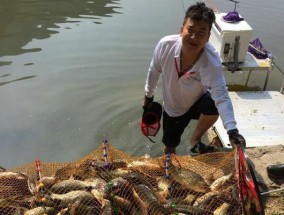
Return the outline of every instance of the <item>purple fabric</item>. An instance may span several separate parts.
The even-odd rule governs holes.
[[[269,57],[270,55],[271,57],[271,53],[265,49],[259,39],[260,38],[256,38],[256,39],[249,43],[248,51],[252,54],[258,59],[265,59]]]
[[[231,23],[238,22],[244,20],[244,19],[239,16],[238,12],[234,11],[227,13],[227,15],[223,16],[223,20],[227,22],[233,22]]]

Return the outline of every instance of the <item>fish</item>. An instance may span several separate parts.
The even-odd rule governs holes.
[[[3,171],[5,172],[0,172],[0,183],[5,183],[6,181],[6,183],[10,180],[27,180],[28,176],[26,174],[22,173],[15,172]]]
[[[165,204],[164,207],[172,209],[174,211],[170,214],[186,214],[203,215],[213,215],[213,213],[209,211],[208,210],[193,206],[186,204],[182,204],[170,202],[170,203]]]
[[[195,207],[199,207],[199,208],[207,206],[209,206],[210,203],[213,199],[218,197],[219,195],[220,197],[220,193],[218,192],[210,191],[212,192],[209,192],[196,199],[196,200],[193,205]]]
[[[135,169],[134,173],[135,172],[136,172],[140,174],[142,176],[146,183],[150,185],[150,187],[151,187],[155,190],[159,189],[158,188],[158,184],[157,182],[159,178],[164,177],[162,176],[158,176],[149,171],[145,170],[142,171],[141,169]]]
[[[115,161],[111,162],[108,162],[100,160],[93,160],[90,164],[90,170],[93,175],[96,175],[103,179],[107,181],[109,181],[116,177],[116,175],[123,175],[126,171],[127,170],[122,171],[127,167],[127,165],[124,161],[120,160]]]
[[[42,177],[41,179],[37,181],[34,185],[29,185],[30,189],[34,196],[38,198],[42,198],[42,194],[43,195],[48,193],[50,188],[56,183],[56,179],[53,177]]]
[[[112,171],[119,168],[125,168],[127,167],[127,163],[125,161],[119,160],[111,162],[108,162],[100,160],[93,160],[90,165],[91,167],[100,172],[111,171]]]
[[[93,160],[88,158],[82,162],[78,162],[76,165],[76,167],[72,176],[73,176],[73,179],[80,180],[85,180],[89,178],[90,177],[98,177],[98,176],[97,172],[93,171],[92,166],[91,168],[92,161]]]
[[[127,166],[128,168],[133,170],[134,172],[138,172],[137,171],[146,176],[148,176],[154,178],[159,177],[163,177],[165,174],[165,168],[162,166],[156,163],[154,163],[149,160],[145,161],[147,160],[141,161],[138,160],[130,162]]]
[[[37,185],[41,183],[42,184],[46,187],[44,188],[50,189],[57,181],[55,177],[53,176],[51,176],[47,177],[45,176],[43,177],[36,183]]]
[[[70,204],[69,209],[69,214],[72,215],[84,214],[85,215],[100,215],[101,213],[101,205],[92,205],[88,204],[88,205],[83,203],[82,201],[78,199],[78,200],[74,201],[76,202]]]
[[[153,202],[158,203],[157,197],[156,197],[154,192],[144,184],[135,185],[127,181],[126,179],[120,177],[111,181],[111,183],[108,188],[109,190],[107,199],[109,199],[113,201],[117,206],[120,210],[125,212],[125,214],[144,214],[146,215],[147,210],[147,206],[148,206]]]
[[[158,185],[158,189],[154,191],[159,195],[160,199],[160,201],[163,203],[167,202],[168,199],[175,199],[183,202],[192,203],[196,198],[196,196],[201,194],[203,193],[197,193],[187,188],[181,184],[175,181],[174,179],[165,177],[157,179]]]
[[[86,181],[84,181],[92,187],[92,189],[90,191],[95,197],[96,198],[101,202],[103,201],[106,195],[107,187],[108,185],[106,181],[100,178],[96,177],[91,179],[89,179]]]
[[[209,190],[209,186],[205,181],[199,174],[192,171],[188,169],[183,168],[179,168],[175,166],[170,163],[169,168],[169,177],[173,179],[177,182],[182,185],[186,188],[199,193],[205,193]]]
[[[140,185],[135,185],[134,187],[135,195],[134,193],[135,198],[140,199],[138,200],[143,207],[147,209],[148,214],[157,214],[162,215],[170,214],[171,211],[167,208],[163,207],[162,203],[161,205],[158,198],[156,195],[150,188],[143,184],[138,184]]]
[[[108,183],[106,187],[105,198],[110,199],[114,198],[112,197],[114,196],[118,196],[130,201],[133,206],[137,207],[140,205],[136,197],[135,199],[134,193],[133,186],[126,180],[121,177],[119,177],[114,179],[109,182]]]
[[[233,174],[234,173],[230,173],[230,174],[223,176],[215,180],[210,186],[211,191],[222,191],[220,190],[224,189],[224,187],[225,183],[229,181],[231,178]]]
[[[141,185],[135,185],[134,188],[135,193],[143,203],[144,204],[148,207],[151,202],[154,202],[158,204],[158,197],[156,195],[150,188],[143,184],[139,184]]]
[[[155,190],[159,189],[158,188],[157,180],[165,176],[165,169],[160,166],[161,165],[149,163],[149,161],[145,162],[141,161],[134,161],[130,163],[129,162],[128,168],[132,171],[129,173],[138,173],[143,179],[144,183],[148,184],[146,185],[150,187],[151,187]]]
[[[227,215],[228,213],[228,209],[229,211],[230,204],[226,202],[223,203],[223,204],[218,207],[218,208],[214,210],[213,215]]]
[[[67,180],[64,180],[57,183],[52,186],[49,190],[50,192],[58,194],[62,194],[67,193],[71,191],[80,190],[84,190],[89,191],[92,189],[96,188],[96,184],[93,185],[90,183],[79,180],[76,180],[71,179]]]
[[[172,201],[180,204],[191,205],[196,201],[197,196],[191,193],[185,193],[187,194],[180,193],[180,197],[172,198],[167,201]]]
[[[165,208],[163,205],[159,204],[154,203],[156,202],[151,202],[147,209],[147,215],[153,214],[158,215],[164,215],[175,214],[173,213],[174,211],[170,208]]]
[[[188,194],[180,201],[185,203],[191,205],[192,205],[195,200],[196,200],[196,196],[192,194],[188,193],[190,194]]]
[[[127,169],[123,167],[124,168],[118,168],[113,170],[101,172],[97,172],[94,174],[98,176],[96,177],[99,177],[107,181],[111,181],[113,179],[118,177],[122,177],[127,174],[132,172],[132,170],[131,169]]]
[[[70,163],[60,168],[56,171],[54,176],[58,181],[63,180],[73,179],[80,180],[84,180],[90,176],[97,176],[97,173],[92,170],[92,159],[87,159],[82,162],[80,162]]]
[[[150,183],[146,180],[145,179],[145,178],[141,173],[137,172],[131,172],[129,173],[124,175],[121,177],[125,179],[129,182],[134,185],[144,184],[149,187],[152,187]]]
[[[85,180],[89,178],[96,177],[100,177],[106,180],[110,180],[113,178],[111,174],[117,174],[121,173],[117,169],[121,169],[126,167],[126,163],[123,161],[119,160],[109,163],[111,162],[106,162],[102,160],[95,160],[88,158],[81,162],[75,163],[71,163],[59,169],[55,172],[55,178],[58,180],[67,180],[71,178],[72,178],[76,180]],[[110,173],[115,170],[117,170],[115,173]]]
[[[58,213],[55,215],[70,215],[69,212],[69,208],[67,207],[65,208],[60,209]]]
[[[129,200],[119,196],[114,196],[111,198],[113,210],[114,212],[119,211],[123,212],[123,214],[137,214],[141,215],[145,214],[145,209],[143,207],[139,206],[139,207],[132,204],[133,203]],[[115,212],[114,214],[116,214]]]
[[[120,168],[113,170],[109,172],[110,177],[110,181],[111,180],[118,177],[123,177],[123,176],[128,174],[133,172],[132,171],[132,170],[125,168]]]
[[[73,191],[63,194],[55,194],[53,193],[45,196],[45,198],[43,201],[44,204],[50,207],[55,207],[65,208],[69,206],[67,205],[74,203],[75,201],[79,201],[82,204],[89,205],[87,206],[92,206],[101,207],[101,205],[99,201],[94,197],[94,195],[89,192],[80,190],[76,190],[78,191]]]
[[[106,192],[106,198],[110,199],[112,195],[118,195],[120,196],[121,191],[124,190],[129,190],[129,192],[132,188],[129,182],[121,177],[118,177],[112,180],[107,183]],[[127,194],[127,193],[128,192],[124,193]],[[126,196],[121,196],[124,197]]]
[[[106,199],[103,199],[102,204],[101,211],[101,215],[109,215],[113,214],[113,208],[110,201]]]
[[[174,180],[171,180],[170,193],[169,197],[167,198],[181,198],[182,200],[183,196],[185,196],[189,194],[193,194],[193,195],[197,196],[201,194],[204,194],[202,193],[198,193],[195,191],[194,191],[179,183]]]
[[[126,212],[126,211],[130,212],[128,211],[132,206],[131,201],[122,197],[115,195],[111,197],[111,201],[113,202],[113,206],[116,207],[120,207],[122,211]]]
[[[160,178],[156,181],[158,181],[158,189],[156,193],[161,197],[159,198],[168,199],[166,198],[170,195],[170,191],[169,189],[170,185],[170,181],[168,180],[164,177],[163,177],[161,178]]]
[[[135,160],[127,164],[127,167],[130,168],[134,168],[141,167],[147,169],[160,169],[160,165],[152,163],[149,161],[143,161]]]
[[[55,208],[51,207],[38,207],[31,209],[25,212],[24,215],[51,215],[55,213]]]

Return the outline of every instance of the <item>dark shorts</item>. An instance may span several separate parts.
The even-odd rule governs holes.
[[[163,136],[162,140],[165,146],[170,147],[175,147],[179,145],[181,138],[182,135],[185,129],[188,125],[191,119],[193,119],[197,120],[201,114],[201,113],[205,115],[219,115],[218,111],[212,98],[211,97],[210,93],[209,92],[205,94],[204,94],[184,115],[177,117],[170,117],[164,110],[163,115]]]

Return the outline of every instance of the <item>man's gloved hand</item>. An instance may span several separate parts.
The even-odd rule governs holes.
[[[243,136],[240,134],[239,133],[238,129],[231,129],[233,130],[229,130],[227,133],[229,136],[229,140],[232,146],[235,147],[235,145],[241,144],[241,146],[242,144],[245,149],[246,145],[246,142]]]
[[[149,98],[148,98],[145,94],[144,99],[142,102],[142,106],[144,110],[147,110],[151,108],[154,98],[154,96],[153,96]]]

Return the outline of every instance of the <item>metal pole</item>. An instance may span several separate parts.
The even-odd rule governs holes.
[[[275,56],[271,56],[270,59],[271,59],[271,63],[272,69],[274,65],[282,74],[283,76],[284,74],[284,73],[281,68],[277,65],[275,61],[276,57]],[[284,94],[284,78],[280,89],[280,93],[283,94]]]
[[[252,72],[252,70],[249,70],[249,72],[245,85],[246,88],[247,86]]]
[[[268,68],[267,73],[264,85],[263,90],[264,92],[266,89],[267,85],[270,74],[270,68],[269,70]]]
[[[283,188],[281,188],[269,191],[261,193],[261,195],[266,195],[274,192],[278,192],[284,190],[284,186]]]
[[[280,91],[281,94],[284,94],[284,80],[283,80]]]

